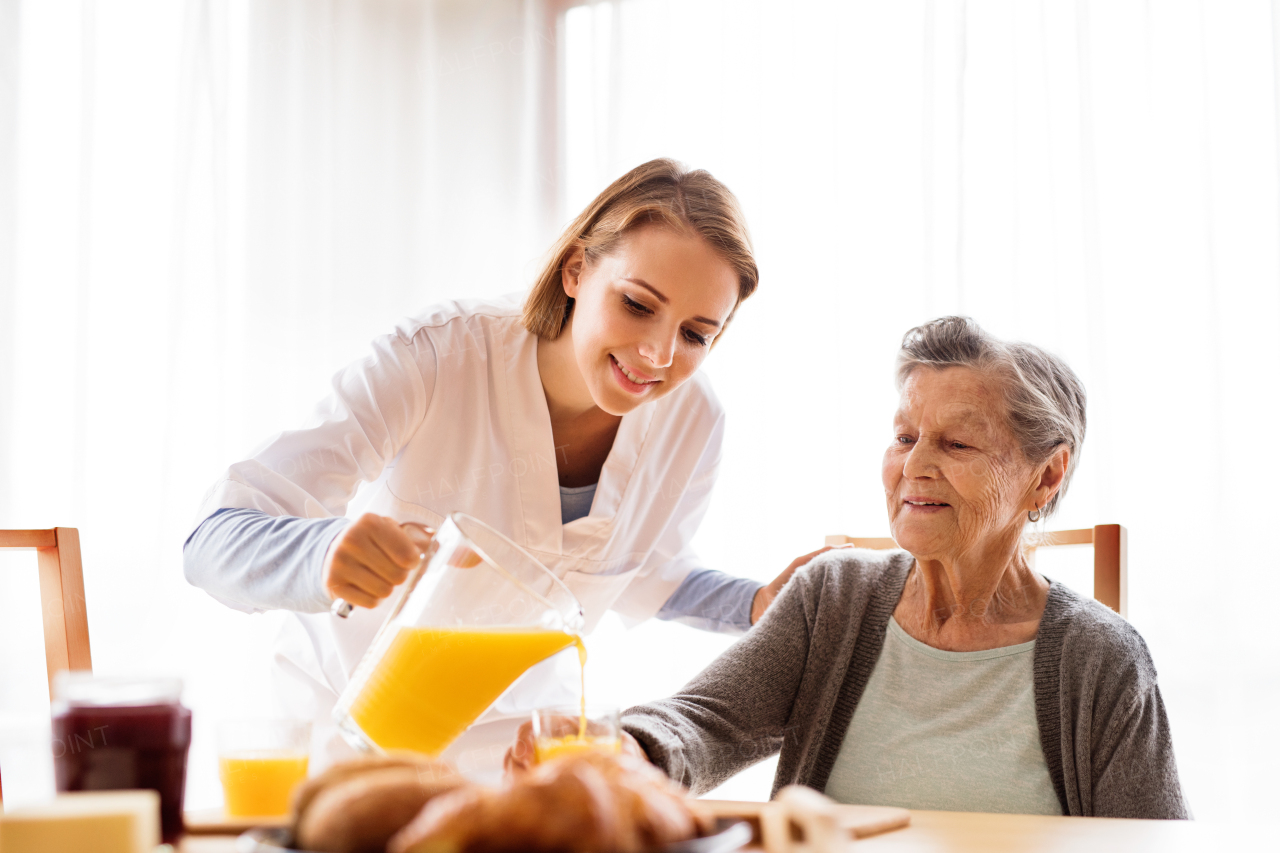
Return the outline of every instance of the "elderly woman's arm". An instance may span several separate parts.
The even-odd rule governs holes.
[[[1190,815],[1183,797],[1174,757],[1169,725],[1159,690],[1153,683],[1146,689],[1135,692],[1127,709],[1107,726],[1101,742],[1097,744],[1094,789],[1094,814],[1098,816],[1173,819],[1188,819]]]
[[[1180,786],[1170,728],[1150,653],[1140,634],[1128,623],[1107,609],[1082,600],[1078,605],[1060,610],[1068,617],[1041,629],[1042,639],[1051,646],[1058,636],[1066,634],[1060,654],[1052,656],[1062,679],[1054,685],[1062,718],[1055,731],[1042,729],[1042,737],[1047,734],[1046,755],[1051,767],[1059,764],[1068,813],[1073,815],[1155,819],[1182,819],[1190,817]],[[1055,751],[1062,759],[1054,761]]]
[[[622,726],[640,742],[650,760],[696,795],[708,791],[741,770],[779,751],[808,656],[811,620],[800,587],[807,580],[801,572],[784,589],[757,625],[681,690],[668,699],[637,706],[625,712]]]

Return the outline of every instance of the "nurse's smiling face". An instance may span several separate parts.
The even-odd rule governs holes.
[[[563,281],[566,294],[575,300],[569,328],[575,360],[595,405],[611,415],[624,415],[642,403],[658,399],[674,390],[697,370],[738,301],[739,281],[734,269],[701,238],[652,225],[627,233],[611,253],[586,266],[580,250],[564,265]]]

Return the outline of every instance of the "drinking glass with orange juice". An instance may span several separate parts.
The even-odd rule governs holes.
[[[578,635],[583,625],[582,606],[562,582],[527,551],[477,519],[455,512],[435,532],[430,560],[410,576],[391,611],[336,704],[333,716],[345,738],[359,750],[379,752],[406,750],[434,756],[440,754],[530,667],[569,647],[584,648]]]
[[[219,772],[224,791],[226,816],[251,817],[279,816],[288,814],[293,790],[307,778],[310,741],[310,723],[305,721],[283,720],[249,720],[224,721],[218,728]]]
[[[559,756],[591,752],[617,754],[621,752],[620,713],[617,708],[565,706],[536,710],[532,716],[535,761],[539,763]]]

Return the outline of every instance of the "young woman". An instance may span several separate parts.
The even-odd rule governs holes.
[[[724,415],[699,366],[759,279],[744,219],[733,194],[705,171],[687,171],[671,160],[653,160],[611,184],[565,231],[523,305],[507,300],[458,301],[438,305],[374,342],[372,355],[335,376],[333,391],[306,428],[274,437],[250,459],[234,464],[212,490],[184,547],[185,577],[228,606],[248,612],[285,608],[299,614],[286,628],[276,655],[278,692],[284,711],[323,723],[386,613],[390,594],[416,563],[426,542],[423,526],[436,527],[450,511],[463,511],[490,524],[536,555],[582,602],[588,632],[610,608],[638,621],[657,615],[712,630],[743,631],[759,617],[803,556],[768,586],[701,567],[689,544],[706,511],[720,462]],[[534,706],[571,700],[577,672],[556,672],[554,659],[538,667],[492,709],[485,719],[520,718]],[[495,767],[514,728],[498,726],[487,736],[473,734],[463,764],[494,752]],[[345,621],[328,616],[331,601],[340,597],[360,607]],[[348,507],[362,483],[361,513]]]

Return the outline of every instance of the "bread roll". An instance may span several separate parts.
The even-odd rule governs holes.
[[[633,850],[649,849],[695,837],[698,833],[698,825],[693,814],[681,795],[668,789],[666,785],[658,786],[631,775],[621,775],[612,781],[615,798],[625,823],[630,823],[634,830],[635,846],[629,845],[620,849]]]
[[[551,760],[513,779],[500,789],[472,787],[439,796],[388,842],[387,853],[638,853],[665,843],[693,838],[698,827],[680,792],[660,771],[643,761],[626,756],[586,754]]]
[[[412,756],[368,755],[334,764],[318,775],[307,780],[293,793],[291,810],[295,820],[306,811],[315,795],[325,788],[335,785],[349,778],[369,771],[391,767],[437,767],[442,774],[452,775],[454,771],[446,765],[423,758]]]
[[[450,768],[438,763],[411,759],[381,758],[355,761],[337,765],[307,784],[295,798],[294,834],[296,846],[321,853],[382,853],[389,838],[417,814],[431,798],[467,783]]]

